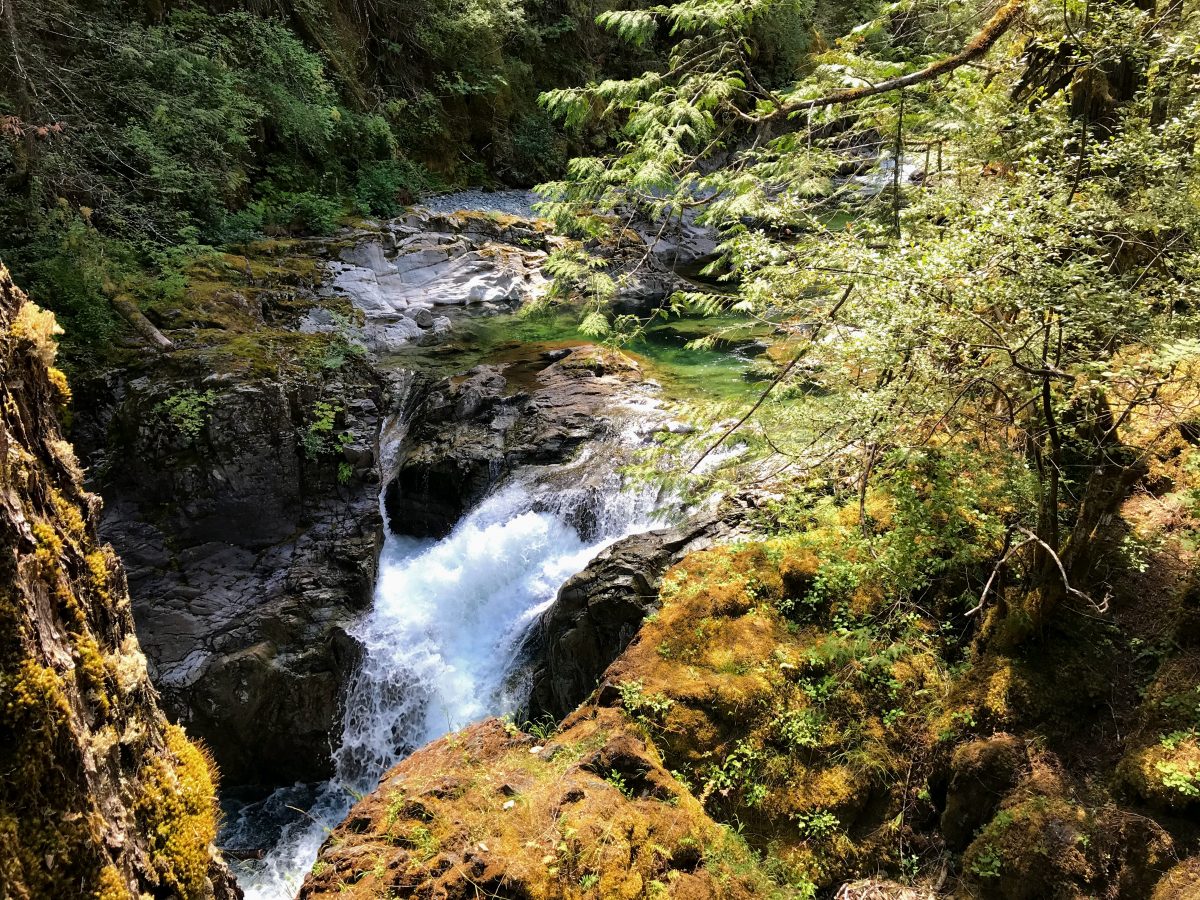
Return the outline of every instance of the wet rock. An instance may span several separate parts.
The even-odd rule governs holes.
[[[410,311],[410,317],[420,328],[425,329],[431,328],[434,323],[434,317],[431,311],[425,308],[416,308]]]
[[[710,513],[678,527],[647,532],[617,541],[562,586],[553,604],[540,616],[519,655],[531,684],[526,718],[536,720],[547,715],[560,719],[568,714],[591,693],[610,664],[622,653],[651,609],[656,605],[659,581],[666,570],[690,552],[712,545],[733,531],[733,523],[722,516]]]
[[[498,366],[478,366],[458,382],[447,380],[430,387],[414,413],[408,436],[397,460],[397,469],[385,492],[385,507],[391,527],[400,534],[440,537],[449,532],[456,522],[500,480],[522,465],[544,465],[564,462],[586,441],[597,438],[609,429],[631,386],[640,381],[640,370],[629,358],[586,345],[538,372],[530,391],[516,389]]]
[[[1014,788],[1028,767],[1029,761],[1024,742],[1011,734],[997,734],[988,738],[961,745],[953,753],[946,805],[941,821],[942,832],[950,848],[961,850],[971,842],[977,830],[992,818],[1005,795]]]
[[[310,413],[318,397],[314,387],[280,378],[235,379],[215,385],[203,428],[193,437],[182,435],[161,412],[162,400],[190,388],[191,382],[164,375],[127,379],[119,372],[81,387],[77,433],[90,450],[99,487],[108,502],[101,530],[126,560],[134,614],[156,684],[169,714],[205,740],[220,764],[226,784],[278,784],[325,778],[331,770],[331,742],[340,726],[339,695],[358,658],[358,644],[345,633],[349,622],[369,606],[383,527],[377,503],[376,442],[382,404],[381,388],[365,370],[355,368],[329,383],[327,396],[343,407],[337,428],[347,436],[335,455],[310,460],[302,446]],[[349,482],[339,483],[338,465],[348,466]]]
[[[612,301],[613,308],[618,312],[637,315],[649,315],[659,310],[674,293],[689,289],[688,285],[658,260],[651,263],[644,263],[634,267],[630,265],[628,270],[618,278],[617,290]],[[617,265],[615,274],[619,274],[622,267]]]
[[[661,224],[635,221],[633,230],[654,255],[669,265],[676,265],[695,262],[711,256],[716,252],[720,237],[714,228],[696,224],[696,213],[688,209],[681,221],[668,223],[664,228]]]

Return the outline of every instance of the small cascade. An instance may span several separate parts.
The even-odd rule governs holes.
[[[365,649],[362,665],[348,687],[342,741],[335,754],[336,776],[316,789],[286,788],[232,816],[222,840],[228,847],[271,845],[263,859],[240,863],[239,880],[249,900],[283,900],[294,896],[329,830],[344,818],[356,797],[375,788],[383,772],[425,743],[483,717],[510,712],[523,700],[505,682],[527,629],[554,599],[560,586],[606,546],[624,536],[656,526],[653,495],[623,492],[617,474],[589,472],[590,488],[563,489],[564,469],[527,469],[487,498],[441,540],[420,540],[389,534],[381,557],[374,607],[353,632]],[[292,821],[279,828],[279,813],[293,810]]]

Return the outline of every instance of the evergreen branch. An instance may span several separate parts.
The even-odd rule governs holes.
[[[854,283],[850,283],[846,288],[842,295],[822,322],[817,325],[810,335],[809,340],[771,382],[750,409],[703,452],[688,470],[689,475],[694,473],[701,463],[730,436],[750,419],[766,400],[773,389],[786,378],[805,355],[826,324],[832,322],[853,291]]]
[[[854,102],[869,97],[909,87],[929,81],[970,63],[987,53],[996,42],[1004,35],[1023,9],[1024,0],[1008,0],[985,26],[957,53],[939,60],[915,72],[885,80],[879,83],[840,91],[823,97],[784,104],[765,116],[756,117],[756,121],[768,121],[798,112]]]

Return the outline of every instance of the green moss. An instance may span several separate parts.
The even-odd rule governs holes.
[[[1129,752],[1118,767],[1118,777],[1141,798],[1158,807],[1183,810],[1200,806],[1200,739],[1194,731],[1166,734],[1155,744]]]
[[[1064,896],[1061,892],[1066,885],[1084,886],[1098,875],[1089,850],[1094,838],[1095,823],[1086,809],[1062,797],[1040,794],[1034,794],[999,811],[974,840],[963,855],[963,870],[987,892],[1003,891],[1003,883],[1012,881],[1033,885],[1039,896]]]
[[[76,636],[73,643],[77,660],[77,668],[82,688],[88,698],[102,714],[107,714],[111,708],[111,702],[109,698],[109,671],[103,654],[94,638],[89,634],[81,634]]]
[[[204,897],[211,847],[217,836],[216,791],[210,763],[202,751],[188,740],[182,729],[171,724],[166,731],[167,754],[151,760],[140,772],[140,790],[136,805],[139,822],[150,843],[151,862],[163,886],[178,893],[185,900]]]
[[[99,874],[96,887],[91,900],[133,900],[127,883],[115,866],[110,864],[104,867]]]

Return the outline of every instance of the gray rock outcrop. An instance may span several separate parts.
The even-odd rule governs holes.
[[[368,348],[380,353],[393,352],[408,344],[436,341],[449,332],[456,316],[516,307],[543,294],[548,282],[540,270],[555,240],[530,222],[500,216],[472,213],[438,214],[422,211],[385,225],[380,231],[357,233],[331,266],[330,290],[347,296],[365,318],[363,331]]]
[[[385,508],[393,530],[415,536],[442,536],[500,480],[519,466],[563,463],[583,442],[599,438],[616,423],[621,406],[641,379],[640,369],[628,357],[590,345],[572,349],[565,357],[546,365],[535,377],[531,391],[509,382],[501,367],[484,365],[474,368],[460,380],[446,379],[430,389],[419,406],[385,495]]]
[[[346,634],[347,624],[369,606],[382,533],[373,450],[379,426],[382,389],[362,368],[333,387],[338,400],[344,484],[339,482],[338,459],[309,459],[303,446],[310,411],[319,397],[313,385],[273,377],[215,387],[202,429],[192,438],[179,432],[161,413],[161,402],[191,383],[144,377],[127,381],[116,372],[81,393],[89,412],[79,434],[91,448],[107,504],[101,531],[125,559],[139,633],[167,711],[210,746],[229,784],[279,784],[328,776],[331,746],[340,726],[340,693],[358,658],[357,643]]]
[[[614,543],[562,586],[554,602],[540,617],[531,630],[519,657],[531,687],[525,715],[533,721],[548,715],[559,720],[575,709],[596,687],[605,670],[617,658],[633,638],[646,615],[657,605],[659,581],[667,569],[691,552],[709,547],[732,534],[734,523],[728,515],[707,512],[677,527],[636,534]]]

